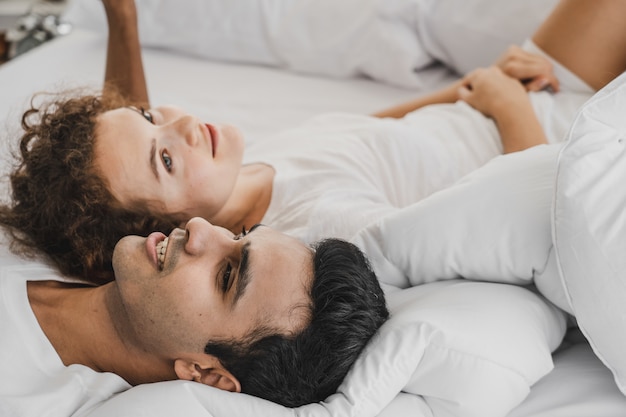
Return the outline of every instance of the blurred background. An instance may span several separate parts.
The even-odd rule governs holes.
[[[0,0],[0,63],[5,62],[57,36],[69,33],[71,26],[60,21],[59,17],[66,7],[68,0]]]

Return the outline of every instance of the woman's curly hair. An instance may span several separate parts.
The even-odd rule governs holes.
[[[34,97],[21,122],[24,132],[19,142],[16,168],[10,175],[13,202],[0,206],[0,224],[6,226],[14,240],[11,248],[20,254],[33,256],[39,250],[50,256],[64,274],[76,276],[98,284],[113,280],[111,260],[114,246],[121,237],[131,234],[145,234],[158,230],[168,233],[174,226],[173,222],[151,216],[145,211],[132,212],[121,208],[106,186],[94,166],[94,150],[96,119],[102,113],[127,104],[121,95],[107,91],[107,95],[69,93],[54,95],[40,105],[36,104],[41,94]]]

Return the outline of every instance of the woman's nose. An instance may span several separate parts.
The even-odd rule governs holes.
[[[178,118],[172,123],[174,129],[176,134],[179,138],[184,140],[188,145],[193,147],[197,144],[198,140],[198,136],[200,133],[199,124],[196,118],[190,115],[186,115]]]
[[[194,256],[198,256],[207,254],[216,257],[216,259],[223,259],[229,248],[234,242],[232,233],[225,229],[213,225],[204,219],[199,217],[195,217],[188,221],[185,227],[186,235],[185,251],[189,254]]]

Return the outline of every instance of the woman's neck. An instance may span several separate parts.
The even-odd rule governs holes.
[[[260,223],[268,210],[271,201],[275,172],[274,168],[268,165],[260,163],[256,163],[243,166],[234,188],[233,192],[224,209],[211,219],[214,223],[229,229],[234,233],[239,233],[244,228],[248,229],[255,224]]]

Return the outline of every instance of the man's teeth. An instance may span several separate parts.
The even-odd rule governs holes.
[[[156,249],[158,264],[159,267],[162,267],[164,263],[169,238],[166,237],[163,241],[159,242],[156,246]]]

